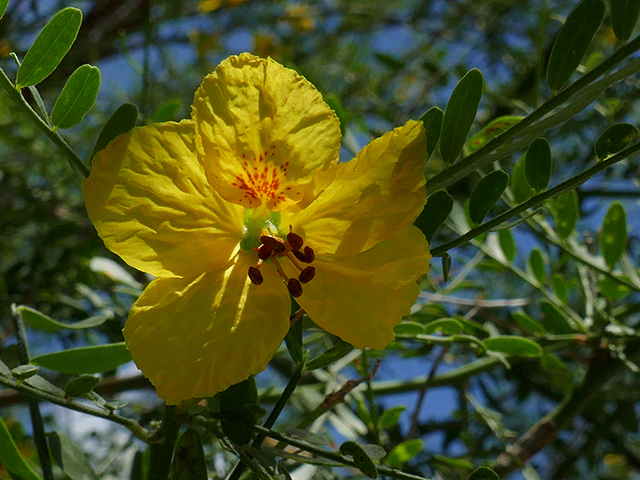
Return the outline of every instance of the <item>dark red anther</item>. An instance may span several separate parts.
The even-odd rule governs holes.
[[[263,277],[259,269],[255,267],[251,266],[248,270],[248,276],[251,281],[254,285],[259,285],[264,282],[263,281]]]
[[[297,259],[302,262],[305,262],[306,264],[306,258],[304,253],[299,250],[292,250],[292,252]]]
[[[285,252],[286,248],[281,242],[274,238],[269,236],[261,236],[260,241],[263,245],[267,245],[271,247],[275,253],[280,253]]]
[[[296,298],[300,297],[303,293],[302,286],[299,280],[295,278],[290,278],[287,283],[287,286],[288,290],[293,297]]]
[[[258,252],[258,258],[262,260],[266,260],[270,257],[273,252],[273,248],[268,245],[264,244],[259,247]]]
[[[312,263],[315,259],[315,254],[312,248],[308,246],[305,246],[304,251],[305,260],[303,260],[307,263]]]
[[[313,279],[316,273],[316,269],[311,266],[309,266],[304,269],[301,272],[298,277],[299,281],[303,284],[307,283]]]
[[[298,250],[303,247],[304,242],[301,236],[298,235],[292,232],[290,232],[287,236],[287,240],[289,244],[293,250]]]

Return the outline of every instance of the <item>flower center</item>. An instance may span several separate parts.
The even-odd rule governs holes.
[[[260,237],[260,246],[256,248],[258,255],[258,261],[256,265],[249,267],[248,276],[253,284],[260,285],[263,281],[263,277],[259,267],[268,259],[272,261],[282,279],[286,284],[291,295],[296,298],[301,296],[303,292],[302,285],[308,283],[314,278],[316,271],[315,267],[309,265],[315,260],[315,254],[312,248],[304,245],[304,240],[298,235],[290,231],[285,240],[277,236],[264,235]],[[288,276],[283,270],[280,260],[287,258],[300,272],[297,278]]]
[[[278,209],[281,203],[286,202],[288,192],[292,188],[286,185],[286,178],[289,165],[288,161],[279,165],[274,164],[271,158],[275,153],[275,144],[252,160],[248,160],[243,153],[242,170],[236,176],[231,185],[239,189],[243,195],[242,199],[244,204],[249,208],[254,208],[264,204],[271,210]]]

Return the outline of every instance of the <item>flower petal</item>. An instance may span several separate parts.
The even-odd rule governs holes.
[[[428,271],[430,255],[424,236],[415,226],[410,225],[396,235],[357,255],[342,258],[326,255],[317,257],[313,264],[316,269],[316,275],[311,281],[303,286],[303,295],[296,300],[315,323],[358,348],[382,348],[394,338],[393,327],[401,321],[403,316],[408,315],[411,307],[420,292],[416,280]],[[294,268],[287,264],[287,275],[295,275]]]
[[[340,142],[339,120],[312,84],[292,70],[284,67],[271,59],[263,59],[245,53],[225,60],[205,79],[195,95],[192,115],[197,127],[197,144],[207,176],[212,186],[227,200],[252,209],[264,204],[273,212],[300,200],[305,187],[311,180],[315,171],[326,169],[338,161]]]
[[[338,164],[333,182],[312,202],[299,212],[283,211],[282,225],[292,225],[295,232],[301,235],[317,253],[328,253],[340,256],[351,255],[364,251],[413,223],[426,203],[427,195],[425,187],[424,166],[427,158],[425,132],[421,122],[410,121],[403,126],[395,129],[370,143],[351,161]]]
[[[156,387],[158,395],[172,405],[188,398],[211,396],[265,369],[269,361],[281,343],[289,327],[290,302],[287,290],[274,268],[269,265],[263,265],[264,284],[254,286],[247,277],[248,268],[254,263],[252,255],[241,251],[229,269],[203,274],[194,279],[174,278],[157,278],[147,288],[132,309],[124,330],[125,340],[137,365]]]
[[[196,155],[193,140],[194,125],[190,120],[178,123],[170,122],[141,127],[118,137],[94,158],[90,177],[82,185],[88,214],[108,248],[119,255],[131,266],[157,276],[184,276],[193,277],[203,272],[222,268],[235,253],[242,237],[243,209],[222,199],[209,185]]]

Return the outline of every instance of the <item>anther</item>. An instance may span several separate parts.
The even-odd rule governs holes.
[[[254,285],[259,285],[263,283],[263,277],[259,269],[255,267],[251,266],[248,270],[248,276],[251,281]]]
[[[289,278],[288,282],[287,283],[287,287],[290,294],[295,298],[297,298],[301,296],[303,292],[302,287],[302,286],[299,280],[294,278]]]
[[[306,257],[304,253],[299,250],[292,250],[293,255],[300,261],[306,263]]]
[[[258,258],[262,260],[265,260],[269,258],[273,252],[273,248],[270,245],[264,244],[259,247],[258,252]]]
[[[303,284],[307,283],[313,279],[316,273],[316,269],[312,266],[308,266],[302,270],[298,277],[299,281]]]
[[[298,250],[303,247],[304,242],[301,236],[298,235],[292,232],[290,232],[287,236],[287,240],[289,244],[293,250]]]
[[[283,253],[286,249],[286,247],[281,242],[274,238],[269,236],[261,236],[260,241],[263,245],[267,245],[272,248],[274,252],[279,253]]]
[[[305,246],[304,251],[304,257],[305,257],[304,261],[307,263],[312,263],[315,259],[315,254],[312,248],[308,246]]]

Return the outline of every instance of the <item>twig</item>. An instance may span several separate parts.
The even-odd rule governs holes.
[[[405,440],[408,440],[416,437],[418,431],[419,421],[419,414],[428,390],[432,384],[437,369],[444,358],[447,351],[445,348],[441,348],[441,350],[436,358],[433,362],[424,384],[420,389],[418,398],[412,415],[411,426],[408,434]]]

